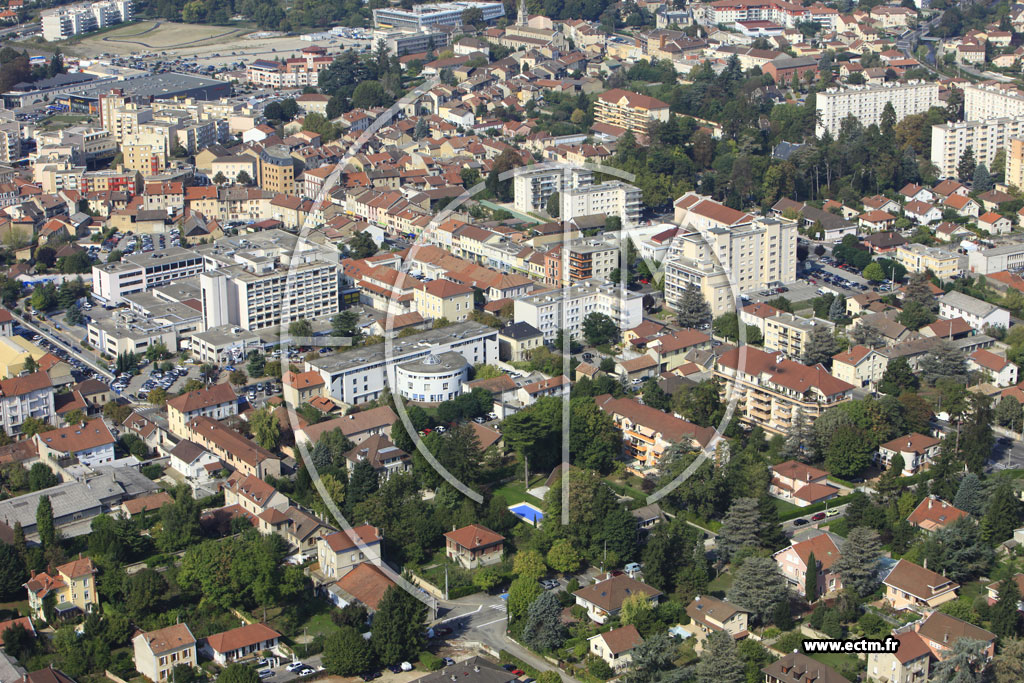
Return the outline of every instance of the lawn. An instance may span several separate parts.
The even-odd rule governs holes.
[[[508,505],[513,505],[523,502],[529,502],[536,505],[540,502],[531,495],[526,492],[526,487],[521,479],[518,479],[505,484],[493,492],[495,496],[502,496]],[[530,489],[542,484],[545,478],[543,475],[533,475],[530,479]]]
[[[778,498],[772,497],[772,501],[776,508],[780,517],[787,515],[801,509],[792,503],[782,500]]]
[[[709,583],[707,587],[708,593],[715,594],[725,594],[731,586],[733,579],[733,574],[726,572],[721,574]]]
[[[854,655],[842,653],[816,653],[809,656],[822,663],[827,665],[840,672],[863,669],[866,665]]]

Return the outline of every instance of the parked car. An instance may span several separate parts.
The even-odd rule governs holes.
[[[300,661],[294,661],[287,665],[286,669],[291,672],[297,671],[302,669],[306,667],[304,663]]]
[[[799,519],[794,520],[793,525],[794,527],[806,525],[809,523],[807,519],[801,518],[797,518]]]
[[[559,588],[560,585],[558,581],[554,579],[543,579],[539,582],[545,590],[551,590]]]
[[[824,512],[821,512],[814,514],[811,519],[816,522],[816,521],[820,521],[825,519],[826,517],[826,513]]]

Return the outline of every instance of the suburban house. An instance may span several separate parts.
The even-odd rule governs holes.
[[[167,401],[168,426],[171,433],[181,438],[189,438],[188,423],[198,416],[207,417],[217,421],[238,414],[238,398],[228,382],[188,392]]]
[[[993,235],[1003,234],[1011,231],[1013,224],[1010,219],[994,211],[990,211],[978,216],[977,223],[979,228],[987,231]]]
[[[793,543],[788,547],[774,553],[773,557],[776,561],[783,576],[797,592],[803,593],[806,585],[807,571],[817,572],[818,595],[823,595],[841,590],[842,586],[841,576],[831,569],[841,555],[838,545],[830,533],[824,532],[805,540]],[[816,567],[807,566],[813,553]]]
[[[602,659],[616,672],[626,668],[632,663],[632,651],[644,642],[643,639],[634,625],[630,624],[588,638],[590,653]]]
[[[697,627],[694,633],[697,643],[696,650],[700,650],[704,640],[712,633],[718,631],[728,632],[736,640],[742,639],[748,635],[748,611],[727,601],[709,596],[696,596],[686,608],[686,613],[691,618],[691,623]]]
[[[116,440],[102,419],[98,418],[87,422],[39,433],[33,437],[40,459],[57,473],[70,465],[79,464],[91,467],[112,462],[115,457],[114,445]]]
[[[298,444],[302,439],[314,445],[323,434],[338,429],[351,441],[355,444],[361,443],[373,435],[389,433],[392,425],[398,421],[398,417],[390,406],[381,406],[368,410],[361,411],[302,427],[295,432],[295,439]]]
[[[286,404],[296,408],[323,394],[325,383],[319,372],[311,371],[297,373],[289,371],[282,374],[282,383],[283,397]]]
[[[985,349],[977,349],[967,359],[968,369],[987,374],[991,377],[991,383],[998,387],[1006,387],[1016,385],[1018,381],[1018,367],[1004,357]]]
[[[281,634],[262,623],[254,623],[209,636],[203,640],[200,650],[204,655],[211,658],[220,665],[225,666],[230,663],[267,650],[273,650],[277,647]]]
[[[907,519],[910,524],[929,532],[938,530],[943,528],[960,518],[968,516],[968,513],[932,495],[930,495],[921,501]]]
[[[79,558],[57,567],[54,575],[33,572],[29,581],[24,584],[28,592],[29,605],[33,618],[42,621],[47,621],[44,605],[49,595],[53,595],[54,615],[58,618],[69,616],[77,612],[88,613],[99,604],[94,575],[97,571],[89,557]]]
[[[251,475],[245,476],[235,472],[223,485],[225,507],[237,505],[250,515],[256,516],[269,509],[277,509],[282,510],[288,507],[290,503],[288,497],[278,491],[271,485],[259,478]]]
[[[321,537],[317,544],[317,558],[319,565],[319,572],[326,581],[338,580],[362,562],[378,565],[382,562],[383,550],[383,539],[379,529],[371,525],[365,524],[345,530]]]
[[[410,456],[391,442],[386,436],[379,434],[370,437],[345,454],[347,468],[350,475],[358,462],[368,461],[383,482],[393,474],[408,472],[412,469]]]
[[[772,467],[772,478],[769,490],[770,495],[779,499],[791,502],[799,507],[803,507],[832,499],[838,496],[839,492],[838,488],[827,483],[828,472],[800,462],[795,460],[789,460]]]
[[[956,598],[960,585],[941,575],[906,560],[900,559],[882,582],[885,587],[885,598],[894,609],[932,609]]]
[[[916,433],[912,433],[892,440],[880,446],[874,458],[877,465],[885,469],[889,468],[893,458],[898,454],[903,460],[902,476],[910,476],[923,468],[927,468],[939,452],[941,441],[933,437]]]
[[[936,660],[943,659],[953,647],[956,641],[962,638],[978,641],[985,644],[984,651],[989,658],[994,657],[995,634],[965,621],[935,610],[914,625],[914,629],[922,638]]]
[[[211,482],[215,474],[223,468],[220,459],[213,453],[188,440],[181,440],[170,452],[169,462],[171,467],[180,474],[193,489]]]
[[[871,680],[879,681],[883,680],[893,683],[919,683],[928,679],[931,656],[931,652],[924,640],[916,631],[911,630],[894,635],[900,643],[895,652],[869,653],[867,663],[868,674]]]
[[[180,664],[193,668],[198,666],[196,651],[196,640],[186,624],[180,623],[154,631],[137,633],[132,640],[134,653],[133,659],[138,672],[155,683],[171,680],[173,668]]]
[[[835,669],[800,652],[794,652],[788,654],[765,667],[760,670],[765,676],[765,683],[851,683],[848,679],[839,674]]]
[[[999,591],[1002,581],[996,581],[986,586],[987,596],[987,600],[990,606],[996,603],[999,597]],[[1024,574],[1018,573],[1013,576],[1013,579],[1016,583],[1019,591],[1022,591],[1022,595],[1024,595]]]
[[[573,593],[576,599],[576,604],[585,608],[590,619],[601,624],[606,623],[609,619],[619,613],[625,600],[634,595],[641,594],[647,596],[652,605],[656,605],[662,593],[656,589],[626,575],[613,573],[598,576],[595,583],[581,588]]]
[[[447,557],[468,569],[494,564],[501,561],[505,541],[504,537],[479,524],[472,524],[445,533]]]
[[[1010,325],[1010,315],[1008,311],[993,304],[954,290],[939,297],[939,317],[950,319],[962,316],[975,330],[981,330],[986,326],[1002,327],[1008,329]]]

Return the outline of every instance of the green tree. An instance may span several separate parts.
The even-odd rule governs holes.
[[[811,603],[816,601],[818,597],[818,584],[819,572],[817,560],[812,550],[808,558],[804,590],[805,599]]]
[[[663,390],[662,390],[656,378],[650,378],[643,384],[642,395],[644,405],[664,411],[668,411],[671,407],[672,397]]]
[[[48,496],[44,495],[40,497],[36,513],[36,526],[40,544],[44,550],[48,550],[53,547],[57,539],[57,533],[55,527],[52,504]]]
[[[724,631],[714,631],[708,637],[703,650],[695,668],[695,679],[697,683],[743,683],[747,680],[743,664],[739,657],[734,638],[728,633]]]
[[[993,632],[1002,639],[1020,636],[1021,626],[1021,617],[1018,607],[1021,600],[1021,594],[1016,579],[1011,577],[1000,582],[997,600],[990,611],[990,619]]]
[[[371,235],[367,231],[362,231],[355,234],[347,245],[350,255],[356,259],[365,259],[377,253],[378,248]]]
[[[163,506],[160,510],[161,529],[156,539],[158,547],[165,552],[174,552],[191,546],[201,537],[201,528],[199,522],[199,507],[193,497],[190,489],[186,486],[180,486],[174,493],[175,500],[173,504]]]
[[[216,678],[216,683],[259,683],[259,678],[254,668],[246,664],[235,662],[225,667]]]
[[[547,565],[557,572],[564,574],[570,574],[575,572],[579,569],[582,559],[578,551],[569,539],[564,538],[556,540],[548,551],[546,558]]]
[[[538,595],[528,609],[523,630],[523,638],[528,646],[542,652],[550,652],[561,646],[566,636],[566,630],[561,618],[562,607],[554,593],[546,591]]]
[[[915,391],[919,386],[920,382],[905,357],[900,356],[889,361],[878,386],[880,392],[893,396],[898,396],[906,391]]]
[[[372,664],[372,652],[369,644],[356,629],[351,626],[343,626],[328,635],[324,642],[323,651],[323,662],[325,667],[330,673],[341,676],[355,676],[369,671]]]
[[[249,421],[251,426],[253,437],[257,444],[266,450],[273,451],[279,447],[281,435],[279,422],[277,416],[268,407],[254,411],[251,415]]]
[[[978,193],[986,192],[992,189],[994,185],[993,179],[987,167],[984,163],[978,163],[973,174],[972,191]]]
[[[39,491],[54,486],[61,481],[45,463],[37,462],[33,464],[28,473],[29,487],[32,491]]]
[[[774,607],[779,601],[787,598],[788,594],[787,584],[778,571],[776,562],[771,557],[750,556],[734,573],[734,580],[728,592],[728,599],[735,604],[748,610],[759,621],[763,623],[767,621]]]
[[[677,316],[678,324],[685,328],[702,329],[712,322],[711,308],[700,290],[694,286],[686,288],[678,305]]]
[[[0,599],[11,600],[22,597],[24,593],[23,583],[28,580],[28,572],[23,559],[13,545],[7,544],[0,544]]]
[[[288,329],[289,334],[293,337],[301,337],[306,338],[311,337],[313,332],[311,323],[307,320],[303,318],[290,322]]]
[[[985,680],[985,675],[988,665],[988,657],[986,653],[987,643],[966,638],[958,638],[943,659],[932,665],[930,683],[980,683]]]
[[[560,192],[553,192],[548,198],[546,204],[546,210],[549,216],[553,218],[558,218],[560,214]]]
[[[412,658],[422,649],[425,641],[425,630],[426,606],[416,598],[398,586],[390,586],[381,599],[374,617],[374,625],[370,642],[381,664],[388,665]]]
[[[803,363],[812,366],[821,363],[827,368],[831,368],[832,358],[839,352],[841,348],[830,326],[819,324],[814,327],[805,348]]]
[[[882,268],[878,263],[873,261],[862,271],[862,276],[866,279],[872,282],[879,282],[886,279],[886,275]]]
[[[850,531],[842,553],[839,559],[833,563],[833,571],[840,575],[844,586],[855,591],[862,596],[870,594],[877,584],[876,569],[881,553],[881,545],[876,531],[866,527],[856,527]]]
[[[724,517],[719,533],[717,545],[720,557],[726,562],[742,548],[755,548],[760,546],[760,513],[758,507],[758,502],[755,498],[743,497],[735,500]]]
[[[527,549],[516,552],[513,562],[513,572],[516,576],[531,579],[536,581],[543,577],[547,572],[543,557],[537,550]]]
[[[1018,527],[1021,509],[1021,504],[1018,498],[1014,495],[1012,485],[1008,479],[1003,478],[999,480],[989,497],[981,523],[981,536],[984,541],[994,545],[1012,537],[1014,529]]]
[[[510,632],[517,637],[523,633],[528,612],[531,605],[544,590],[535,578],[519,577],[511,582],[506,603]]]
[[[958,179],[962,182],[968,182],[972,180],[976,167],[976,162],[972,146],[967,146],[964,151],[959,161],[957,168]]]
[[[21,432],[26,438],[30,438],[39,433],[45,432],[52,429],[51,425],[42,419],[35,417],[27,417],[20,427]]]
[[[605,314],[597,312],[591,312],[583,320],[582,328],[584,337],[589,345],[596,346],[608,343],[612,343],[618,340],[618,329],[613,320]]]

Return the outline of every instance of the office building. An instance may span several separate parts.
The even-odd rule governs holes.
[[[92,272],[92,295],[110,304],[121,304],[126,295],[142,292],[181,279],[197,275],[204,270],[203,259],[195,251],[177,247],[163,249],[124,256],[121,261],[94,265]]]
[[[242,237],[223,238],[212,245],[201,245],[195,248],[205,261],[205,270],[200,277],[205,328],[233,325],[249,331],[285,325],[300,319],[313,319],[332,316],[339,311],[339,286],[338,253],[334,248],[325,248],[280,230],[270,230]]]
[[[642,294],[627,290],[606,281],[602,281],[595,278],[554,291],[547,291],[518,298],[514,300],[514,322],[526,323],[542,333],[545,343],[553,343],[559,329],[563,329],[575,339],[582,339],[583,320],[591,313],[602,313],[612,319],[620,330],[632,329],[642,322]]]
[[[461,394],[463,382],[468,379],[470,366],[460,353],[451,351],[439,354],[429,354],[424,358],[419,358],[406,361],[396,366],[396,389],[407,400],[436,403],[451,400]]]
[[[376,46],[378,40],[384,40],[390,54],[400,57],[410,54],[444,49],[449,46],[450,35],[443,31],[428,30],[412,32],[397,30],[375,30],[373,42]]]
[[[1011,84],[967,84],[963,87],[964,101],[964,119],[970,121],[994,118],[1014,118],[1024,116],[1024,93]]]
[[[537,167],[519,172],[513,178],[514,204],[516,211],[527,213],[538,211],[546,211],[549,198],[556,193],[560,194],[567,190],[590,186],[593,182],[593,172],[584,168],[549,168]]]
[[[318,372],[323,379],[331,398],[344,405],[354,405],[374,400],[380,396],[386,386],[396,390],[398,367],[410,362],[425,360],[429,355],[442,356],[449,352],[456,352],[470,365],[495,362],[498,358],[498,330],[473,321],[469,321],[417,333],[393,341],[389,355],[384,343],[353,349],[306,361],[304,369]]]
[[[842,121],[852,115],[865,127],[879,123],[886,103],[892,103],[898,121],[910,115],[926,112],[929,108],[940,105],[939,96],[939,84],[935,82],[912,82],[904,83],[895,82],[882,84],[833,88],[816,95],[817,123],[815,133],[820,138],[827,130],[834,138],[838,137]]]
[[[631,131],[635,134],[646,135],[651,121],[666,122],[669,117],[669,105],[655,98],[621,89],[612,89],[599,95],[595,103],[595,121]]]
[[[133,17],[133,0],[106,0],[102,2],[67,6],[43,12],[41,18],[42,31],[44,39],[51,42],[65,39],[72,36],[106,28],[115,24],[132,21]]]
[[[1010,147],[1012,137],[1024,134],[1024,116],[1015,118],[996,118],[948,123],[932,126],[931,149],[931,161],[938,169],[939,177],[956,177],[958,165],[966,149],[971,147],[976,162],[994,171],[991,167],[996,154],[1001,149],[1007,150],[1007,168],[1009,168]]]
[[[295,168],[296,160],[292,157],[289,149],[282,144],[263,148],[257,158],[257,183],[261,189],[281,194],[291,195],[295,194]]]
[[[491,23],[505,16],[504,5],[499,2],[469,2],[458,1],[452,2],[415,5],[408,9],[396,7],[374,9],[373,14],[375,27],[419,31],[436,26],[462,26],[463,16],[466,10],[480,8],[485,22]]]
[[[587,185],[575,188],[568,188],[561,192],[561,219],[567,221],[580,216],[590,216],[599,214],[619,217],[624,228],[636,225],[639,221],[643,210],[641,189],[622,181],[610,181],[595,185]]]

